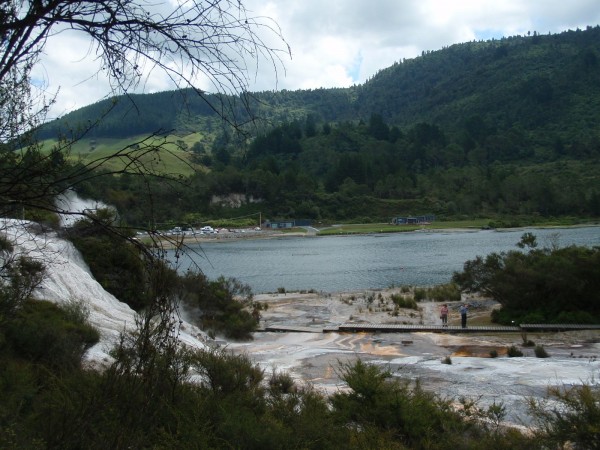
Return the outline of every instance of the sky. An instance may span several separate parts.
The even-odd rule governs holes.
[[[363,83],[382,69],[390,66],[395,62],[419,56],[422,51],[437,50],[457,43],[533,33],[546,34],[600,24],[600,6],[597,0],[297,0],[242,0],[250,16],[261,16],[273,19],[279,25],[282,34],[291,50],[291,55],[282,55],[282,66],[275,72],[272,65],[263,60],[249,71],[249,91],[312,89],[317,88],[345,87]],[[41,80],[44,90],[50,95],[59,92],[48,119],[59,116],[107,97],[110,93],[109,84],[102,74],[98,74],[98,64],[93,58],[94,52],[84,37],[73,32],[65,32],[52,37],[47,44],[41,63],[35,68],[34,79]],[[175,88],[168,78],[155,71],[138,88],[139,92],[156,92]],[[200,82],[199,88],[212,91],[211,87]]]

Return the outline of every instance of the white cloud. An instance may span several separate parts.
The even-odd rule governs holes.
[[[304,0],[300,1],[278,0],[245,0],[250,16],[264,16],[275,20],[291,48],[292,58],[282,55],[285,73],[281,69],[276,72],[269,61],[261,60],[257,70],[254,63],[250,63],[248,76],[251,90],[300,89],[327,87],[344,87],[363,82],[380,70],[400,60],[417,56],[424,50],[436,50],[448,45],[477,39],[507,36],[536,31],[545,34],[600,24],[600,10],[596,0],[528,0],[464,0],[460,1],[434,0]],[[42,65],[36,69],[36,77],[42,76],[48,80],[48,88],[51,92],[61,88],[54,114],[59,115],[103,98],[110,92],[109,85],[103,76],[96,74],[99,67],[88,41],[72,33],[60,33],[49,41]],[[148,69],[149,76],[142,80],[139,89],[149,93],[174,87],[168,76]],[[281,43],[274,40],[272,36],[265,35],[265,41],[281,49]],[[199,78],[200,88],[211,90],[203,77]]]
[[[106,95],[109,87],[107,81],[99,72],[100,64],[88,40],[80,34],[65,31],[50,38],[40,62],[34,69],[33,78],[44,87],[47,96],[51,97],[58,92],[56,104],[52,110],[51,116],[60,115],[80,107],[94,102]]]

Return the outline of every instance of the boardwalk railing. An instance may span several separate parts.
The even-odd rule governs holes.
[[[588,330],[600,330],[600,325],[576,324],[520,324],[519,327],[525,331],[565,331]]]

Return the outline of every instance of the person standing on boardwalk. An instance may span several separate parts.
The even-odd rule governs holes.
[[[461,317],[461,324],[462,328],[466,328],[467,326],[467,318],[468,306],[467,304],[463,304],[460,308],[459,310]]]
[[[448,308],[447,304],[443,304],[440,310],[440,318],[442,322],[442,326],[447,327],[448,313]]]

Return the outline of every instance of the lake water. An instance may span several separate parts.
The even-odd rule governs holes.
[[[494,252],[516,249],[524,230],[506,231],[481,230],[458,232],[418,232],[330,237],[295,237],[203,243],[193,248],[197,251],[179,258],[177,265],[179,271],[184,272],[196,264],[211,280],[219,276],[232,277],[250,286],[254,293],[276,292],[279,287],[289,291],[308,290],[335,292],[385,288],[404,285],[425,286],[450,282],[453,272],[462,270],[465,261]],[[600,226],[582,228],[534,229],[525,230],[536,235],[540,247],[576,245],[589,246],[600,246]],[[170,252],[169,257],[173,260],[174,253]]]

